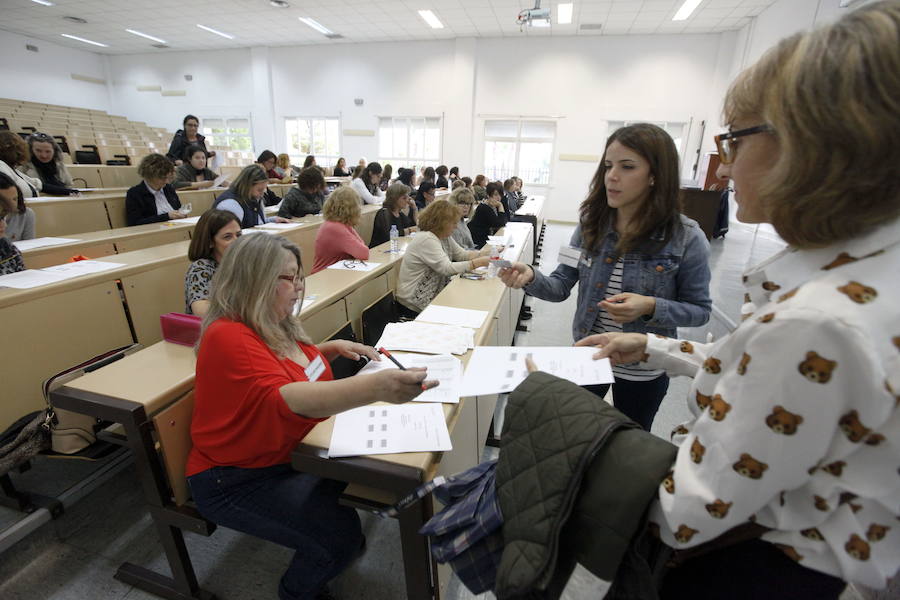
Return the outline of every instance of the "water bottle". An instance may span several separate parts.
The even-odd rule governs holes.
[[[491,245],[490,260],[488,266],[487,278],[495,278],[498,273],[498,269],[496,261],[500,259],[500,253],[498,245]]]
[[[399,253],[399,233],[398,229],[396,225],[391,225],[390,234],[389,232],[390,242],[390,253]]]

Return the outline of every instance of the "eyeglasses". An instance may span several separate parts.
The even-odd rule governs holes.
[[[774,128],[766,123],[756,126],[740,130],[717,135],[714,138],[718,151],[720,162],[723,164],[731,164],[734,160],[739,138],[750,135],[767,132],[774,132]]]
[[[366,262],[359,260],[346,260],[342,262],[342,266],[348,269],[355,269],[362,268],[366,267]]]
[[[298,274],[294,276],[290,275],[279,275],[278,278],[280,280],[284,280],[292,283],[296,287],[303,282],[303,278],[302,274]]]

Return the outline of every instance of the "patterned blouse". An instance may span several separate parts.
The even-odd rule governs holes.
[[[679,549],[705,542],[748,520],[772,529],[761,537],[807,568],[879,589],[900,568],[900,410],[900,219],[861,237],[812,251],[789,247],[745,274],[744,322],[730,335],[711,345],[648,336],[647,366],[665,368],[670,374],[694,377],[688,401],[694,419],[674,429],[673,440],[680,447],[674,469],[664,481],[649,515],[664,542]]]
[[[0,275],[5,275],[25,270],[24,262],[21,253],[9,239],[0,237]]]
[[[208,300],[211,294],[211,281],[217,270],[218,264],[215,260],[202,258],[192,262],[185,276],[185,314],[193,314],[191,307],[193,302],[201,300]]]

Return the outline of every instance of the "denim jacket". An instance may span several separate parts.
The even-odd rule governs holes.
[[[656,297],[656,307],[653,315],[641,317],[630,323],[623,323],[624,332],[655,333],[669,337],[675,336],[677,327],[698,327],[708,322],[712,302],[709,292],[710,273],[709,266],[709,246],[704,233],[696,222],[682,215],[680,231],[675,232],[667,244],[654,253],[630,252],[624,255],[622,291]],[[611,229],[606,233],[599,252],[593,253],[583,249],[580,224],[571,238],[570,245],[574,248],[582,248],[578,269],[561,264],[548,276],[535,269],[535,279],[524,288],[527,295],[553,302],[560,302],[568,298],[573,286],[579,282],[577,309],[572,328],[574,341],[588,336],[597,317],[598,305],[605,297],[605,288],[617,260],[615,248],[619,238],[618,233]],[[662,240],[664,231],[658,230],[651,235],[651,240]]]

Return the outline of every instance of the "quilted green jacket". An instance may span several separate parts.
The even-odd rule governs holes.
[[[646,510],[675,459],[677,446],[646,432],[600,398],[575,384],[541,372],[533,373],[511,394],[506,411],[495,481],[504,522],[503,535],[505,546],[497,575],[495,592],[499,600],[515,598],[558,598],[576,562],[604,580],[613,581],[631,540],[643,531]]]

